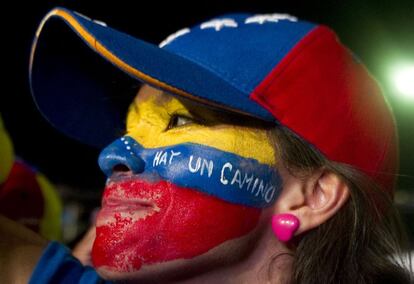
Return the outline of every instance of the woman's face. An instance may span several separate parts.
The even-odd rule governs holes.
[[[281,180],[276,168],[278,161],[265,129],[254,124],[250,118],[243,122],[244,117],[225,114],[174,97],[145,85],[139,92],[128,113],[126,136],[110,145],[100,156],[100,166],[109,176],[103,195],[102,208],[97,219],[97,233],[92,252],[93,264],[103,276],[113,279],[151,279],[160,281],[170,278],[186,277],[192,273],[200,273],[229,264],[240,258],[251,249],[249,242],[259,234],[263,211],[274,203],[281,189]]]

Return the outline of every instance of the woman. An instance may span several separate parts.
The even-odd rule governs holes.
[[[410,283],[404,269],[388,257],[400,251],[402,236],[398,226],[398,219],[388,195],[361,173],[350,166],[330,161],[285,127],[270,126],[255,120],[205,109],[189,101],[177,99],[145,85],[140,91],[128,115],[126,136],[105,149],[100,156],[100,167],[110,178],[104,191],[103,206],[97,222],[97,235],[92,252],[92,259],[99,273],[109,279],[124,279],[129,277],[147,284],[150,280],[160,283],[188,279],[190,283],[322,283],[364,283],[393,282]],[[257,191],[249,184],[242,169],[239,181],[236,172],[242,163],[231,162],[232,167],[226,167],[228,159],[221,160],[229,152],[251,157],[275,167],[280,175],[281,191],[274,204],[258,212],[256,208],[232,206],[215,199],[209,199],[176,186],[182,177],[190,187],[196,187],[197,182],[192,183],[190,178],[208,176],[208,168],[202,173],[204,160],[213,161],[213,167],[218,167],[217,177],[215,170],[201,183],[213,186],[210,180],[216,178],[237,186],[237,190],[247,190],[256,196]],[[146,182],[145,174],[151,175],[151,165],[160,172],[159,168],[174,169],[173,184],[155,181]],[[293,236],[285,236],[279,222],[290,222],[292,216],[298,217],[300,226],[290,232]],[[193,143],[212,146],[227,152],[216,157],[205,149],[196,149]],[[202,159],[198,172],[195,160],[181,159],[187,149]],[[129,213],[132,199],[145,200],[145,208]],[[129,156],[123,150],[127,144],[137,154]],[[145,170],[138,165],[140,156],[144,159]],[[134,255],[123,258],[125,251],[134,251]],[[383,204],[387,214],[382,213],[379,204]],[[182,242],[192,244],[189,248],[182,246]],[[173,227],[162,223],[165,218]],[[146,219],[135,215],[140,211]],[[150,155],[147,151],[164,154]],[[122,195],[113,191],[123,189]],[[169,153],[182,153],[175,157]],[[169,246],[174,243],[173,254]],[[155,193],[161,197],[154,198]]]
[[[395,258],[401,255],[403,236],[391,202],[397,161],[396,136],[392,115],[376,83],[361,64],[340,44],[331,30],[284,14],[254,15],[237,14],[224,16],[175,33],[157,47],[138,40],[109,28],[103,23],[58,7],[48,14],[39,28],[33,49],[31,64],[31,81],[32,91],[39,108],[52,123],[67,134],[88,143],[100,146],[115,138],[123,120],[119,118],[118,94],[112,94],[108,78],[96,71],[114,67],[95,61],[91,65],[85,61],[60,50],[67,45],[61,24],[66,23],[95,51],[121,70],[144,83],[128,111],[126,134],[105,148],[99,158],[99,165],[108,178],[103,195],[102,208],[97,218],[96,238],[91,252],[93,265],[100,276],[113,281],[143,283],[348,283],[409,282],[409,275]],[[83,269],[58,243],[50,243],[43,253],[31,277],[31,283],[56,281],[96,281],[97,275],[89,269]],[[60,41],[52,41],[57,34]]]

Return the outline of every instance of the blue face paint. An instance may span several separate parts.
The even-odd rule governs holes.
[[[270,206],[277,198],[280,193],[282,184],[280,175],[274,167],[260,163],[254,159],[242,157],[233,153],[222,151],[212,147],[193,143],[186,143],[165,147],[146,149],[131,137],[127,136],[115,141],[102,151],[99,157],[99,165],[103,172],[110,178],[116,165],[125,165],[135,174],[141,174],[145,176],[155,176],[168,181],[182,187],[191,188],[214,196],[232,203],[260,208]]]

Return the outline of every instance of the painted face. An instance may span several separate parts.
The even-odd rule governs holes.
[[[140,91],[128,113],[126,136],[114,142],[101,153],[99,160],[100,167],[109,177],[103,196],[102,209],[98,215],[96,237],[92,252],[93,265],[99,270],[126,273],[135,273],[147,270],[152,266],[196,259],[214,248],[247,235],[255,229],[263,209],[273,204],[279,193],[281,185],[280,177],[276,169],[275,152],[264,129],[251,125],[251,118],[244,123],[241,118],[227,115],[174,98],[145,85]]]
[[[5,181],[9,174],[12,166],[13,164],[14,157],[12,144],[10,139],[3,125],[2,119],[0,116],[0,185]]]

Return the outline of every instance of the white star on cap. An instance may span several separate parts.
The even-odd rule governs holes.
[[[281,20],[288,20],[294,22],[298,21],[297,20],[297,18],[293,16],[286,14],[263,14],[259,15],[255,15],[246,19],[245,22],[245,24],[257,23],[258,24],[263,24],[267,22],[271,22],[276,23],[280,21]]]
[[[188,28],[184,28],[170,35],[164,40],[159,44],[160,49],[161,48],[167,45],[173,41],[177,38],[186,34],[190,32],[190,29]]]
[[[235,20],[230,18],[225,18],[221,19],[217,19],[206,22],[201,24],[200,27],[202,29],[213,28],[217,31],[221,31],[220,30],[225,27],[236,28],[238,27],[237,21],[236,23]]]
[[[104,27],[107,27],[107,24],[105,22],[98,20],[93,20],[93,22],[100,25]]]
[[[93,20],[90,18],[78,12],[74,11],[75,14],[89,21],[93,21],[93,22],[102,26],[107,27],[107,24],[105,22],[97,20]]]
[[[92,21],[92,19],[78,12],[74,11],[75,14],[89,21]]]

